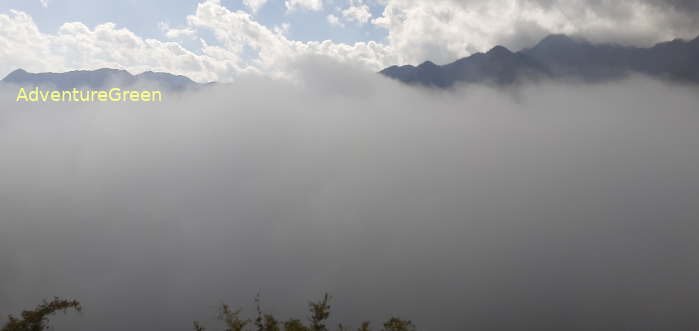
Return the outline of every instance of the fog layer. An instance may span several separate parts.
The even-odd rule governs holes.
[[[408,87],[375,75],[325,63],[320,69],[307,68],[297,84],[261,79],[244,79],[231,85],[185,95],[165,95],[163,104],[17,104],[16,89],[6,88],[0,97],[0,316],[21,311],[52,295],[81,299],[85,313],[57,318],[56,330],[189,330],[193,319],[209,321],[221,300],[252,313],[252,299],[261,292],[264,307],[283,317],[306,316],[305,303],[327,291],[334,296],[332,320],[356,325],[367,318],[379,322],[393,314],[413,320],[420,330],[696,330],[699,301],[699,90],[691,87],[672,86],[641,78],[605,85],[541,84],[501,90],[475,86],[442,92]]]

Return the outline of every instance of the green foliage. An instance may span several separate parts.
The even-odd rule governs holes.
[[[240,316],[241,309],[234,311],[231,310],[228,305],[222,304],[221,310],[219,314],[218,319],[224,321],[227,327],[225,331],[243,331],[247,325],[251,322],[249,319],[241,319]]]
[[[255,299],[257,316],[254,323],[256,327],[257,331],[281,331],[278,321],[270,314],[263,314],[260,303],[260,297],[259,292]]]
[[[301,320],[292,318],[282,322],[276,319],[272,314],[264,313],[261,307],[259,294],[255,297],[256,311],[256,316],[254,320],[241,318],[242,309],[232,310],[226,303],[222,304],[217,316],[219,320],[223,321],[226,327],[225,331],[329,331],[326,324],[330,314],[330,296],[326,293],[321,300],[314,302],[309,302],[308,307],[311,314],[308,318],[309,324],[305,325]],[[49,317],[60,311],[65,313],[71,309],[78,311],[82,310],[81,304],[75,300],[66,300],[56,297],[50,301],[45,300],[33,310],[23,311],[20,318],[9,315],[7,323],[2,327],[0,331],[45,331],[48,327]],[[415,327],[411,321],[393,317],[384,323],[381,331],[416,331]],[[370,322],[364,321],[356,331],[371,331]],[[195,331],[206,331],[205,327],[195,320],[193,326]],[[337,328],[341,331],[350,331],[340,323]]]
[[[257,329],[257,331],[264,331],[263,315],[260,304],[260,294],[258,293],[255,298],[257,316],[254,323]]]
[[[256,315],[254,320],[240,318],[240,314],[241,310],[231,311],[227,305],[223,304],[219,315],[219,319],[224,321],[227,327],[226,331],[329,331],[326,325],[326,322],[330,315],[330,303],[331,297],[326,293],[321,300],[309,302],[308,307],[311,314],[308,318],[309,324],[305,324],[299,319],[291,318],[283,322],[276,319],[272,314],[264,313],[261,307],[259,294],[255,297]],[[384,323],[381,331],[415,331],[416,329],[414,325],[411,321],[393,317]],[[370,325],[370,321],[364,321],[356,331],[371,331]],[[197,322],[193,322],[195,331],[203,331],[206,329]],[[340,323],[338,327],[338,331],[350,331]],[[255,328],[248,328],[249,324]]]
[[[60,311],[66,313],[69,309],[73,309],[77,311],[82,311],[82,306],[77,300],[66,300],[56,297],[50,301],[45,300],[33,310],[25,311],[21,312],[21,318],[17,318],[11,315],[8,316],[8,321],[0,330],[1,331],[39,331],[46,330],[48,326],[49,317]]]
[[[264,317],[264,324],[263,331],[281,331],[279,324],[279,320],[278,322],[271,314],[265,314]]]
[[[402,320],[398,318],[393,317],[384,323],[384,327],[381,331],[414,331],[415,327],[411,321],[407,320]]]
[[[330,307],[329,302],[330,298],[327,293],[326,293],[321,301],[317,302],[309,302],[309,307],[312,314],[310,318],[311,324],[310,331],[328,331],[327,327],[325,326],[324,321],[327,320],[330,314]]]
[[[284,323],[284,330],[287,331],[308,331],[309,329],[305,326],[303,324],[299,319],[290,319],[285,322]]]

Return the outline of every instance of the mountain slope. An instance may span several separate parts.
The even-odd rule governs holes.
[[[428,61],[417,67],[408,65],[388,67],[379,73],[406,83],[440,87],[448,87],[458,83],[480,83],[511,84],[519,81],[546,78],[579,79],[585,81],[604,81],[622,78],[631,73],[640,73],[667,79],[699,83],[699,37],[691,41],[677,40],[658,44],[650,48],[628,47],[610,44],[595,45],[582,40],[574,39],[564,35],[550,35],[531,48],[514,53],[501,46],[497,46],[486,53],[477,53],[448,64],[440,66]]]
[[[154,85],[167,90],[180,91],[199,87],[199,84],[184,76],[166,73],[146,72],[136,75],[132,75],[128,72],[124,70],[110,69],[105,68],[92,71],[85,71],[83,70],[60,73],[30,73],[22,69],[18,69],[7,75],[1,82],[20,85],[43,86],[51,86],[57,89],[64,90],[69,90],[76,88],[102,89],[113,86],[123,88],[134,86],[135,84]]]

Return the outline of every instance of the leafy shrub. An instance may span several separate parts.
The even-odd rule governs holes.
[[[241,309],[233,311],[225,303],[221,306],[218,317],[219,320],[223,321],[226,327],[225,331],[329,331],[326,322],[330,315],[330,296],[326,293],[321,300],[308,302],[308,307],[311,314],[308,318],[308,324],[304,324],[300,319],[291,318],[283,322],[278,321],[272,314],[264,314],[261,308],[259,295],[255,298],[257,316],[254,320],[248,319],[243,319],[240,317]],[[384,323],[381,331],[415,331],[416,329],[414,325],[411,321],[392,317]],[[364,321],[356,331],[371,331],[370,322]],[[206,330],[200,323],[195,321],[194,324],[195,331],[204,331]],[[349,331],[342,324],[338,324],[338,331]]]
[[[33,310],[23,311],[21,314],[21,318],[17,318],[12,315],[8,315],[8,320],[4,326],[0,330],[1,331],[39,331],[46,330],[48,326],[49,317],[60,311],[66,313],[70,308],[78,311],[82,310],[81,304],[75,300],[66,300],[56,297],[50,301],[45,300]]]
[[[226,303],[222,304],[217,316],[219,320],[224,322],[226,331],[329,331],[326,322],[330,315],[330,297],[326,293],[321,300],[308,302],[308,307],[311,314],[308,318],[308,324],[304,324],[300,319],[292,318],[282,322],[269,313],[264,313],[261,308],[259,294],[255,299],[257,315],[254,320],[240,317],[242,309],[232,310]],[[10,314],[7,321],[0,331],[45,331],[48,327],[49,317],[58,312],[65,313],[70,310],[82,311],[82,306],[78,301],[61,299],[57,297],[50,301],[45,300],[33,310],[22,311],[20,319]],[[411,321],[392,317],[384,323],[381,331],[415,331],[415,327]],[[356,331],[371,331],[369,322],[365,320]],[[205,327],[195,320],[193,324],[195,331],[206,331]],[[340,323],[338,327],[338,331],[350,331]]]

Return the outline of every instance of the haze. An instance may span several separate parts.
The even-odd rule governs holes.
[[[252,313],[254,294],[261,292],[263,306],[281,317],[305,316],[305,303],[327,291],[334,297],[332,321],[357,324],[366,319],[377,323],[394,314],[414,321],[419,330],[696,330],[699,301],[699,203],[699,88],[668,84],[641,77],[601,85],[538,83],[504,89],[473,86],[441,91],[405,86],[370,72],[328,62],[298,64],[300,80],[294,83],[246,77],[232,84],[188,94],[165,95],[163,104],[16,104],[16,88],[4,89],[0,101],[0,314],[16,313],[52,296],[78,298],[85,312],[56,318],[55,330],[191,330],[191,320],[210,320],[221,300]]]

